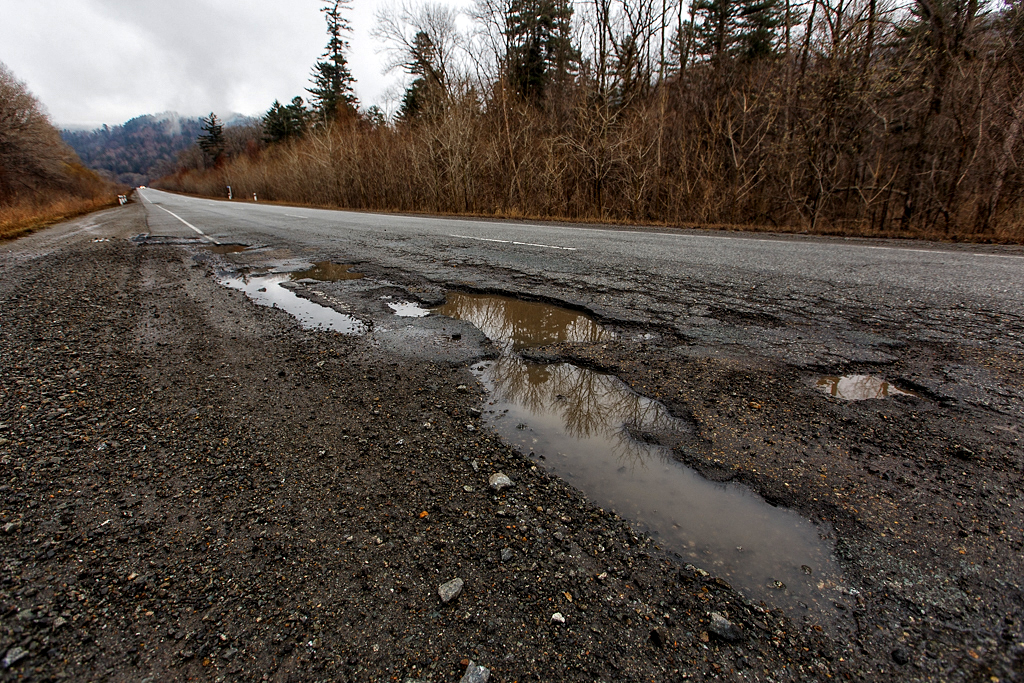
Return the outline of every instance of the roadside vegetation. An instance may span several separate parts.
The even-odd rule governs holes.
[[[45,226],[117,203],[118,188],[83,166],[73,151],[64,143],[35,98],[4,64],[0,63],[0,239],[10,239]]]
[[[193,149],[163,188],[222,197],[230,184],[235,196],[360,209],[733,227],[818,233],[1012,242],[1024,242],[1024,142],[1024,13],[1020,0],[1004,3],[957,0],[478,0],[469,23],[442,3],[407,2],[380,12],[376,31],[393,68],[406,71],[408,86],[394,115],[358,108],[346,62],[344,3],[334,2],[325,11],[330,41],[315,69],[310,101],[275,102],[251,138],[215,149]]]

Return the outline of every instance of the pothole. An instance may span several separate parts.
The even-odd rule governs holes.
[[[557,341],[603,341],[612,335],[586,315],[554,306],[493,296],[456,294],[434,311],[473,323],[505,351],[499,360],[479,363],[471,369],[490,392],[490,404],[484,415],[485,422],[511,443],[543,462],[545,467],[584,492],[595,504],[612,509],[650,533],[664,548],[726,580],[752,600],[763,600],[827,626],[839,618],[833,601],[840,598],[841,571],[820,528],[792,511],[772,506],[742,485],[713,483],[676,460],[669,448],[633,438],[631,434],[682,434],[691,430],[689,424],[673,417],[661,403],[636,394],[617,378],[565,363],[545,364],[524,361],[514,350]]]
[[[914,392],[902,390],[882,379],[868,375],[846,375],[844,376],[829,376],[820,378],[816,384],[818,389],[835,398],[854,401],[873,399],[882,399],[897,396],[920,396]]]
[[[294,272],[290,274],[292,280],[310,279],[319,281],[332,282],[360,279],[364,277],[364,273],[352,272],[351,269],[355,266],[348,264],[336,264],[329,261],[316,262],[313,267],[309,269]]]
[[[283,285],[293,280],[293,274],[270,274],[268,275],[224,275],[219,278],[220,284],[242,291],[251,299],[261,305],[282,309],[295,317],[304,329],[330,330],[344,334],[353,335],[366,334],[368,325],[353,316],[341,313],[329,307],[318,304],[298,296],[295,292]]]
[[[582,313],[543,303],[526,301],[504,296],[453,292],[448,294],[445,304],[432,310],[436,313],[472,323],[492,341],[502,347],[505,352],[516,352],[530,347],[546,345],[558,342],[597,342],[611,339],[614,335]]]
[[[221,255],[231,254],[245,252],[248,248],[248,246],[239,244],[216,244],[203,247],[206,251]]]
[[[387,305],[397,317],[416,318],[427,317],[432,312],[428,309],[424,308],[417,303],[405,301],[388,301]]]

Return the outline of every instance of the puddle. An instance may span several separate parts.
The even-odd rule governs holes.
[[[256,276],[221,276],[220,284],[242,291],[255,302],[265,306],[283,309],[298,319],[304,329],[331,330],[344,334],[355,335],[367,333],[367,325],[353,316],[347,315],[300,297],[282,284],[293,280],[293,274],[273,274]]]
[[[428,316],[432,312],[428,309],[422,308],[419,304],[411,302],[400,301],[396,302],[388,302],[387,304],[396,316],[400,317],[419,318]]]
[[[617,378],[567,364],[540,364],[526,361],[508,350],[552,341],[599,340],[610,338],[610,334],[584,315],[542,304],[526,304],[502,297],[459,295],[435,311],[472,322],[507,351],[499,360],[479,363],[471,369],[490,392],[491,402],[484,414],[485,422],[511,443],[539,458],[545,467],[584,492],[593,503],[616,512],[649,533],[663,548],[680,554],[684,560],[725,579],[750,599],[773,604],[828,628],[838,617],[832,600],[839,600],[841,573],[821,529],[795,512],[772,506],[742,485],[713,483],[675,460],[670,449],[633,438],[632,434],[686,434],[691,426],[671,416],[662,404],[636,394]]]
[[[919,396],[913,392],[900,390],[891,384],[879,378],[867,375],[849,375],[840,377],[834,376],[824,377],[818,380],[816,385],[819,389],[833,397],[848,400],[882,399],[894,396]]]
[[[351,272],[352,265],[341,264],[337,264],[327,261],[315,263],[313,268],[301,271],[289,273],[292,280],[311,279],[320,281],[331,282],[360,279],[364,277],[364,273]]]
[[[219,244],[217,245],[209,245],[203,248],[213,253],[223,255],[244,252],[249,248],[245,245],[231,244]]]
[[[613,335],[584,314],[545,303],[523,301],[510,297],[452,292],[448,294],[446,303],[431,310],[435,313],[472,323],[492,341],[500,346],[507,352],[559,342],[595,342],[613,339]]]

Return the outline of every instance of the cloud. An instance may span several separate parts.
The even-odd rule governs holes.
[[[0,0],[0,58],[38,96],[58,125],[120,123],[136,115],[173,110],[189,116],[208,112],[260,114],[276,99],[286,101],[299,94],[305,98],[311,69],[326,45],[325,25],[318,0],[179,0],[172,2],[149,0]],[[393,77],[382,77],[377,47],[369,37],[378,0],[360,0],[350,14],[354,30],[349,62],[357,81],[357,93],[364,105],[380,102]]]

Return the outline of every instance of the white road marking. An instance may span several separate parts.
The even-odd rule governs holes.
[[[292,214],[287,214],[287,213],[283,215],[290,217],[304,219],[309,217],[305,216],[304,216]]]
[[[217,245],[221,244],[218,241],[208,236],[201,230],[169,210],[161,206],[157,205],[156,206],[168,213],[191,229],[197,233],[203,238]]]
[[[558,246],[534,243],[529,243],[516,241],[495,239],[467,236],[463,235],[451,234],[450,237],[480,241],[508,244],[519,246],[526,246],[569,251],[577,251],[576,248]]]

